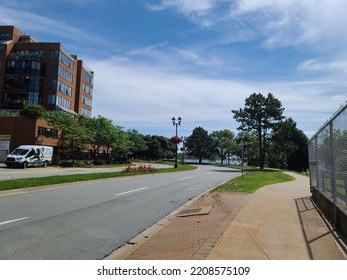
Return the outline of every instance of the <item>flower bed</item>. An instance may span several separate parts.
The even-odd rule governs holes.
[[[127,167],[123,170],[120,172],[126,173],[130,173],[147,172],[152,172],[157,170],[157,169],[149,164],[137,164],[134,166],[129,166]]]

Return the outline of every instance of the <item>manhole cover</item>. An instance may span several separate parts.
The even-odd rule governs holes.
[[[208,215],[212,208],[212,206],[206,206],[206,207],[190,209],[180,211],[176,216],[182,217],[198,215]]]

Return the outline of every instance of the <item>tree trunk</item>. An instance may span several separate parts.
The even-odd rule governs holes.
[[[258,133],[258,137],[259,153],[259,168],[262,169],[264,168],[264,160],[263,145],[261,129],[261,127],[259,124]]]

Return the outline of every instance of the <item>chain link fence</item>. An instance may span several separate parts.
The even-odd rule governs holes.
[[[335,226],[339,223],[339,216],[343,215],[347,217],[347,104],[337,111],[321,128],[309,141],[309,159],[310,181],[313,198],[318,201],[319,208],[332,219]],[[331,203],[321,202],[325,200]]]

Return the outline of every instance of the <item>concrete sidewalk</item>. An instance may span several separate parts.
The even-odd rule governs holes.
[[[222,259],[251,260],[271,259],[288,260],[321,259],[325,260],[346,259],[346,246],[320,215],[310,198],[309,185],[309,178],[289,172],[289,174],[297,179],[295,181],[267,186],[262,188],[253,194],[235,194],[224,192],[209,192],[162,220],[146,231],[130,241],[128,245],[110,255],[107,259],[182,259],[208,259],[213,260]],[[212,206],[212,210],[206,215],[194,215],[186,217],[177,216],[183,209],[192,211],[206,206]]]
[[[207,259],[257,259],[301,260],[316,259],[329,260],[342,259],[346,259],[345,248],[343,243],[333,231],[327,222],[323,220],[315,206],[310,199],[309,184],[309,178],[297,174],[289,173],[290,176],[295,176],[296,180],[289,182],[267,186],[255,192],[230,225]]]

